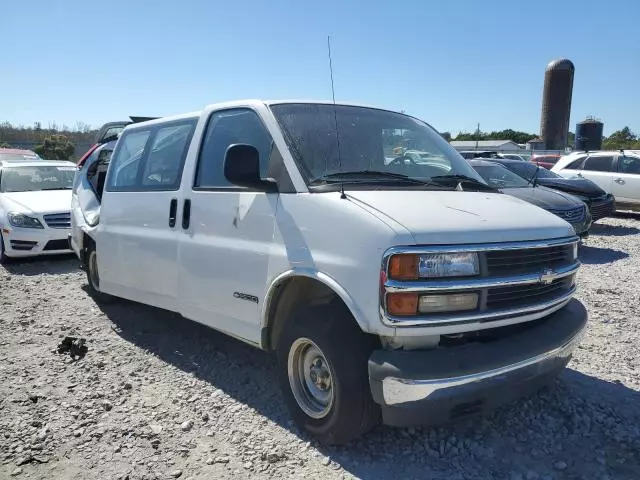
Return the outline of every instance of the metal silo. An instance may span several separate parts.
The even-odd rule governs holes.
[[[563,150],[567,145],[574,74],[575,68],[572,62],[567,59],[559,59],[551,62],[546,66],[543,94],[540,132],[547,150]]]
[[[593,118],[588,118],[581,122],[577,123],[575,135],[575,150],[587,150],[585,151],[601,150],[602,146],[603,130],[603,123]]]

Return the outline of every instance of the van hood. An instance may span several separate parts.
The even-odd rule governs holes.
[[[43,191],[9,192],[0,194],[6,211],[14,211],[27,214],[43,214],[69,212],[71,201],[71,190],[47,190]]]
[[[348,197],[392,227],[400,225],[410,232],[416,244],[450,244],[510,242],[551,239],[576,235],[573,227],[562,219],[544,210],[512,196],[496,193],[452,191],[379,191],[348,191]]]

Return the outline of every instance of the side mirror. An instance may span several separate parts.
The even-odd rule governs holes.
[[[277,185],[274,179],[262,179],[260,176],[259,153],[255,147],[247,144],[232,144],[227,149],[225,153],[224,166],[224,175],[229,182],[235,185],[257,189],[267,192],[277,192]]]

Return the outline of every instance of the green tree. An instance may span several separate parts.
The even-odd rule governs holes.
[[[636,149],[640,148],[640,140],[637,134],[634,134],[627,126],[622,129],[613,133],[608,137],[604,138],[602,147],[607,150],[624,149]]]
[[[11,145],[6,142],[1,142],[0,144],[0,148],[11,148]]]
[[[44,142],[33,150],[44,159],[59,160],[69,160],[73,154],[75,149],[73,144],[67,136],[59,134],[52,134],[44,138]]]

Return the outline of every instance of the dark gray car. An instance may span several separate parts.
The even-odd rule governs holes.
[[[471,159],[469,163],[488,184],[506,194],[519,198],[542,208],[562,218],[571,224],[578,235],[584,237],[588,235],[588,231],[592,223],[591,214],[583,201],[568,193],[562,192],[538,185],[534,186],[525,179],[506,168],[500,164],[489,160]]]

